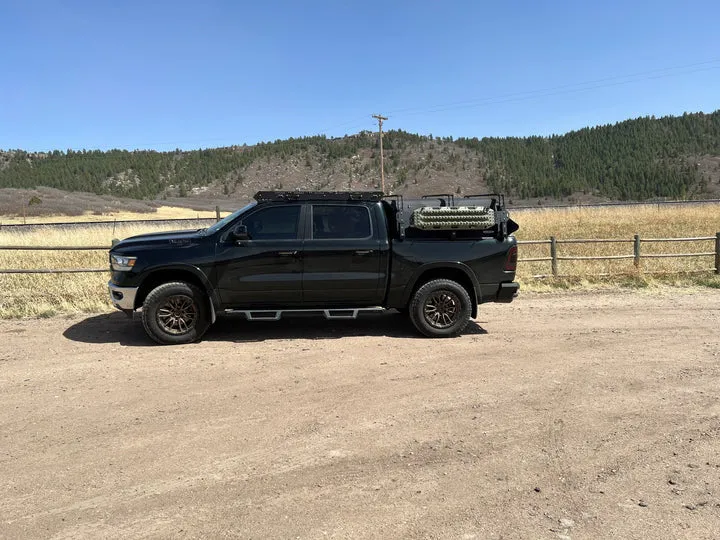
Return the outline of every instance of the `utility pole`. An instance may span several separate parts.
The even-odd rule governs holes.
[[[385,193],[384,168],[383,140],[382,127],[383,121],[389,119],[386,117],[384,117],[378,114],[374,115],[371,116],[378,120],[379,131],[380,153],[380,162],[381,178],[382,192]]]

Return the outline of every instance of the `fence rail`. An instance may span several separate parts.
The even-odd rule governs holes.
[[[567,209],[600,208],[609,207],[618,207],[653,206],[657,207],[666,206],[693,206],[720,203],[720,199],[699,199],[695,200],[661,200],[657,201],[617,202],[594,203],[584,204],[548,205],[527,206],[529,205],[520,206],[508,205],[510,211],[523,210],[535,211],[538,210]]]
[[[109,250],[111,246],[24,246],[10,245],[6,246],[0,245],[0,250],[34,251],[36,250],[41,251],[76,251]]]
[[[715,271],[715,274],[720,274],[720,231],[714,236],[676,238],[642,238],[636,234],[633,239],[556,239],[554,236],[547,240],[538,240],[518,241],[518,245],[549,245],[549,257],[518,258],[518,263],[541,262],[551,262],[551,277],[572,277],[568,275],[559,273],[558,261],[607,260],[620,260],[633,259],[638,272],[649,274],[699,273]],[[714,257],[714,267],[703,270],[672,272],[661,272],[643,271],[641,267],[641,259],[684,258],[688,257]],[[594,256],[564,256],[558,255],[558,244],[600,244],[602,243],[628,243],[633,244],[633,253],[618,255]],[[709,251],[685,253],[642,253],[641,247],[643,243],[706,242],[714,241],[714,251]],[[627,275],[627,273],[618,272],[614,274],[594,274],[594,276]],[[532,277],[543,278],[550,277],[547,275],[538,275]]]
[[[63,228],[84,227],[88,226],[97,227],[112,227],[122,225],[147,225],[167,223],[169,224],[176,223],[180,224],[185,223],[214,223],[219,220],[215,217],[197,217],[193,218],[164,218],[129,220],[80,221],[70,222],[49,222],[27,223],[0,223],[0,229],[10,228],[11,229],[53,228],[54,227]]]
[[[113,220],[91,221],[55,222],[21,223],[16,223],[4,224],[0,222],[0,229],[5,228],[24,228],[47,227],[62,227],[99,226],[112,226],[130,224],[134,225],[139,224],[177,223],[208,222],[216,222],[221,220],[221,212],[219,206],[215,206],[215,217],[201,217],[179,218],[162,218],[131,220]]]
[[[570,277],[559,273],[559,261],[606,260],[622,260],[633,259],[638,272],[642,272],[641,259],[704,257],[714,257],[714,267],[708,269],[683,272],[643,272],[648,274],[667,273],[685,273],[714,272],[720,275],[720,231],[714,236],[679,238],[648,238],[644,239],[637,235],[632,239],[556,239],[554,236],[547,240],[532,240],[518,241],[518,245],[549,245],[549,256],[541,257],[519,258],[517,263],[546,262],[551,262],[551,276],[556,277]],[[584,256],[558,255],[558,245],[569,244],[601,244],[604,243],[633,243],[633,253],[618,255],[590,255]],[[714,251],[708,251],[688,253],[653,253],[643,254],[641,248],[642,243],[679,242],[705,242],[714,241]],[[38,246],[0,245],[0,250],[33,251],[88,251],[109,250],[112,246]],[[59,269],[0,269],[0,274],[47,274],[109,272],[109,268],[63,268]],[[627,273],[619,272],[615,274],[595,274],[595,276],[618,275],[623,275]],[[543,274],[533,277],[549,277]]]
[[[632,239],[561,239],[555,241],[559,244],[575,244],[598,243],[631,243],[635,241]]]
[[[559,261],[566,260],[566,261],[593,260],[612,260],[629,259],[633,259],[636,257],[633,255],[615,255],[611,256],[558,256],[555,258]]]
[[[66,268],[64,269],[4,269],[0,270],[0,274],[58,274],[81,273],[92,273],[109,272],[108,268],[97,269],[89,268],[74,269]]]

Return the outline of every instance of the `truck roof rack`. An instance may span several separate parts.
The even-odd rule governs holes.
[[[384,194],[381,192],[367,192],[357,191],[333,192],[329,191],[325,192],[321,191],[260,191],[255,194],[254,198],[258,203],[263,202],[307,201],[369,201],[376,202],[382,200]]]

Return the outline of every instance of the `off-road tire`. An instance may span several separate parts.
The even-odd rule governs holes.
[[[149,337],[160,344],[185,344],[199,340],[205,332],[209,326],[209,311],[207,295],[197,287],[185,282],[170,282],[158,286],[149,293],[143,302],[142,317],[143,326]],[[169,330],[170,326],[178,320],[167,316],[168,310],[172,309],[173,303],[178,306],[179,310],[187,314],[185,326],[181,321],[174,330]],[[186,321],[193,321],[188,325]]]
[[[471,298],[463,286],[454,281],[446,279],[437,279],[426,283],[417,289],[412,298],[409,307],[409,313],[411,321],[419,332],[428,337],[451,337],[456,336],[464,330],[470,319],[472,311]]]

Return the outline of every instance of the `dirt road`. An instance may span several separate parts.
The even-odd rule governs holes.
[[[401,314],[372,315],[358,321],[328,323],[320,319],[251,323],[233,319],[220,322],[200,344],[177,347],[152,346],[138,323],[127,321],[122,314],[0,323],[0,537],[5,538],[522,538],[717,538],[720,533],[720,290],[663,292],[521,295],[514,304],[482,306],[479,318],[462,337],[450,340],[419,339]]]

